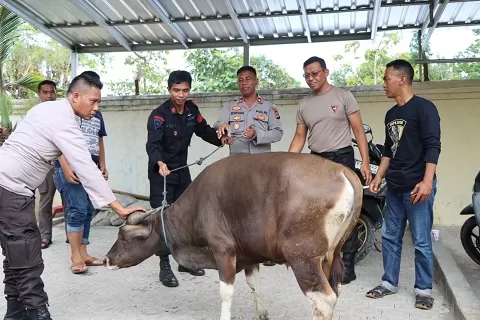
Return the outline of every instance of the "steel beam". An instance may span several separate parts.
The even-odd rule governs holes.
[[[248,37],[244,30],[244,29],[239,20],[237,14],[234,9],[231,3],[230,4],[230,0],[224,0],[228,11],[230,16],[238,31],[244,43],[247,44],[249,43]]]
[[[454,58],[450,59],[419,59],[415,60],[415,63],[420,64],[429,64],[436,63],[434,64],[453,63],[475,63],[480,62],[480,58]]]
[[[75,50],[74,49],[71,53],[71,77],[72,79],[77,76],[78,70],[78,52]]]
[[[250,65],[250,53],[249,49],[250,47],[248,43],[243,46],[243,65],[245,66]]]
[[[372,20],[371,25],[371,38],[373,41],[374,42],[375,41],[378,27],[378,19],[382,0],[374,0],[374,4]]]
[[[148,0],[148,3],[152,6],[156,13],[167,26],[169,26],[176,36],[178,41],[181,43],[184,49],[189,49],[189,47],[186,42],[187,42],[187,38],[183,31],[175,25],[172,22],[170,18],[166,9],[156,0]]]
[[[93,4],[91,4],[89,0],[76,0],[72,1],[76,4],[76,6],[89,16],[90,16],[95,23],[109,33],[115,40],[129,51],[131,51],[131,46],[125,38],[113,27],[107,24],[104,18],[100,15],[96,9]]]
[[[299,0],[298,3],[299,1],[300,10],[302,14],[302,20],[305,27],[305,31],[307,39],[308,39],[308,43],[311,43],[311,33],[309,25],[307,13],[305,5],[305,0]]]
[[[24,7],[15,0],[0,0],[0,5],[3,6],[19,16],[26,22],[34,26],[56,41],[62,45],[71,49],[74,48],[73,43],[70,39],[66,40],[66,39],[45,27],[42,22],[40,22],[36,16],[33,16],[29,9]]]
[[[422,42],[422,47],[425,47],[434,31],[446,7],[449,2],[449,0],[443,0],[443,2],[437,5],[437,9],[435,12],[433,20],[433,24],[429,29],[426,35],[423,37]],[[425,34],[422,29],[422,35]]]

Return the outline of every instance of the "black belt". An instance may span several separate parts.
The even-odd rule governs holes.
[[[333,151],[319,153],[312,151],[310,152],[313,154],[314,154],[327,158],[336,156],[344,154],[349,153],[353,150],[353,147],[352,146],[349,146]]]

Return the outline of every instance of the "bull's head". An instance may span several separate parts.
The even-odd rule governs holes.
[[[106,256],[105,262],[108,269],[126,268],[137,265],[151,256],[164,246],[164,242],[158,234],[156,230],[156,224],[158,215],[151,215],[151,212],[135,212],[128,217],[125,225],[119,228],[118,237]]]

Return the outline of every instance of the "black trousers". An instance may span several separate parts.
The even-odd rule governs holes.
[[[166,200],[169,205],[173,204],[183,193],[191,183],[190,173],[183,170],[179,170],[178,172],[172,173],[178,175],[177,179],[173,179],[172,184],[167,181],[166,188],[167,193],[166,196]],[[156,208],[161,207],[164,198],[163,193],[164,186],[163,181],[163,177],[159,175],[150,180],[150,204],[152,208]],[[162,257],[170,256],[170,252],[167,247],[165,247],[158,251],[155,255]]]
[[[312,151],[311,153],[317,155],[321,156],[337,163],[343,164],[353,170],[355,169],[355,162],[354,151],[353,147],[349,146],[332,152],[316,153]],[[358,229],[354,228],[349,237],[344,244],[342,248],[342,253],[356,253],[358,249]]]
[[[35,217],[35,197],[28,197],[10,192],[0,186],[0,238],[2,253],[5,257],[3,264],[5,289],[4,290],[5,295],[14,296],[18,296],[27,309],[37,309],[48,304],[48,297],[44,289],[44,284],[41,278],[44,268],[41,250],[41,235]]]

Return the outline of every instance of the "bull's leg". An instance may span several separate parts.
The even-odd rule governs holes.
[[[295,263],[291,263],[291,266],[301,289],[305,295],[310,301],[313,313],[313,320],[331,320],[333,316],[333,311],[337,301],[337,297],[330,285],[322,269],[322,258],[318,257],[309,260],[297,259]]]
[[[257,264],[249,268],[245,269],[246,280],[254,296],[255,316],[255,320],[268,320],[268,313],[265,309],[263,305],[260,293],[258,291],[258,287],[259,281],[258,277],[259,273],[259,265]]]
[[[223,255],[215,257],[219,274],[220,284],[220,294],[222,302],[221,313],[220,320],[231,320],[231,307],[234,290],[234,284],[236,272],[236,258],[237,257],[225,254]]]

